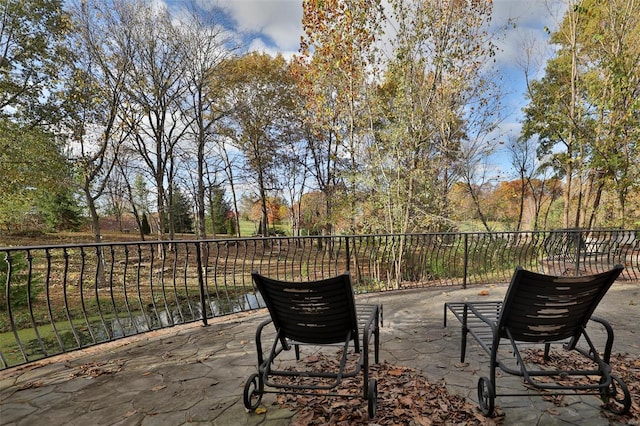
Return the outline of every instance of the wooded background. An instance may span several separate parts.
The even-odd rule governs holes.
[[[185,2],[180,14],[143,0],[48,0],[21,2],[3,0],[0,11],[0,234],[27,233],[91,227],[98,242],[101,218],[133,219],[142,238],[147,230],[166,240],[181,232],[195,232],[198,238],[241,233],[240,219],[254,220],[261,235],[272,233],[276,223],[286,223],[289,234],[394,233],[458,230],[468,228],[511,230],[581,227],[638,227],[640,223],[640,2],[632,0],[565,0],[558,28],[549,29],[552,58],[545,63],[543,78],[533,79],[534,48],[523,41],[521,58],[513,58],[528,82],[522,134],[500,138],[495,131],[505,116],[503,75],[495,63],[496,40],[514,28],[491,26],[491,0],[389,0],[386,9],[380,0],[304,0],[303,35],[298,53],[292,59],[249,51],[224,28],[224,16]],[[487,157],[506,145],[513,175],[497,179],[488,172]]]

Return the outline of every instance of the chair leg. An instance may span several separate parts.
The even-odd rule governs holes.
[[[466,353],[467,335],[468,329],[464,324],[461,328],[461,349],[460,362],[464,362],[465,360]]]
[[[363,354],[364,358],[363,375],[363,399],[367,399],[368,394],[369,390],[368,388],[369,384],[369,368],[368,363],[369,365],[368,354],[368,348],[365,348]]]
[[[378,318],[376,318],[376,321],[374,335],[374,356],[375,364],[379,364],[379,339],[380,331]]]
[[[544,349],[544,359],[545,361],[549,361],[550,357],[549,358],[550,348],[550,343],[546,343]]]
[[[466,355],[467,334],[468,332],[467,322],[468,314],[468,307],[466,303],[464,306],[462,318],[461,335],[461,351],[460,362],[464,362]]]
[[[294,347],[296,360],[299,361],[300,359],[300,348],[298,344],[295,344]]]

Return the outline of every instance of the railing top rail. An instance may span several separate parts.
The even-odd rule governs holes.
[[[318,235],[294,236],[273,236],[265,237],[259,236],[227,238],[199,239],[148,240],[130,241],[116,241],[96,243],[75,243],[17,246],[8,246],[0,247],[1,252],[56,249],[104,247],[117,246],[129,246],[178,243],[183,244],[214,243],[245,242],[252,241],[304,239],[370,238],[410,236],[471,235],[503,235],[507,234],[520,235],[585,232],[589,233],[596,232],[631,232],[640,233],[640,229],[597,229],[568,228],[559,229],[528,231],[473,231],[451,232],[432,232],[416,233],[360,234]]]
[[[301,280],[326,278],[348,270],[352,273],[354,289],[358,294],[409,288],[507,282],[516,266],[556,275],[575,275],[603,271],[618,263],[625,263],[624,280],[638,280],[640,276],[640,241],[637,230],[567,230],[344,235],[323,235],[198,239],[124,241],[0,247],[0,333],[6,333],[0,345],[0,370],[9,366],[135,334],[187,322],[202,321],[206,326],[207,318],[255,309],[264,306],[251,280],[250,273],[255,268],[275,278]]]
[[[176,243],[185,244],[214,243],[219,243],[243,241],[285,240],[292,239],[306,239],[329,238],[346,237],[344,236],[337,236],[276,236],[264,237],[258,236],[234,238],[202,239],[177,239],[157,240],[117,241],[103,242],[97,243],[93,242],[56,244],[21,246],[10,246],[0,247],[0,251],[16,251],[52,249],[99,247],[120,246],[126,246],[168,244]]]

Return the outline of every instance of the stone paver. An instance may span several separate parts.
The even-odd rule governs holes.
[[[243,386],[248,376],[256,371],[255,328],[267,315],[265,311],[212,320],[208,327],[192,324],[153,332],[94,347],[0,372],[0,425],[7,425],[235,425],[258,425],[277,426],[290,424],[295,413],[276,407],[274,395],[268,394],[262,399],[267,412],[260,414],[245,411],[242,401]],[[384,326],[381,330],[381,360],[419,369],[433,382],[444,382],[449,391],[461,394],[475,401],[478,376],[488,374],[487,356],[470,340],[465,365],[459,363],[459,323],[450,315],[448,328],[443,328],[443,304],[449,301],[502,299],[507,286],[499,285],[466,289],[440,288],[412,290],[358,296],[359,301],[384,304]],[[609,421],[601,415],[599,400],[593,396],[572,396],[565,399],[566,406],[559,407],[537,396],[527,397],[497,397],[496,404],[504,413],[504,424],[573,425],[609,425]],[[595,313],[611,321],[616,334],[614,353],[640,354],[640,284],[615,283]],[[524,390],[517,377],[505,377],[498,385]],[[482,290],[488,291],[489,296],[479,296]]]

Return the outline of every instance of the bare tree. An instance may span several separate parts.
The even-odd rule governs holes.
[[[185,115],[190,117],[190,129],[196,148],[196,196],[197,236],[202,239],[206,238],[206,229],[205,225],[206,207],[207,156],[208,152],[206,145],[210,142],[210,135],[216,122],[224,117],[228,113],[223,109],[220,99],[221,95],[220,91],[224,86],[224,81],[223,65],[225,60],[232,51],[231,40],[222,27],[216,24],[215,17],[211,14],[203,16],[192,4],[179,27],[180,42],[185,62],[184,82],[188,94],[183,105]]]
[[[530,185],[531,180],[534,175],[536,167],[535,147],[529,141],[516,138],[512,136],[508,140],[507,145],[511,158],[511,164],[513,169],[517,175],[520,183],[518,217],[516,225],[516,231],[520,231],[522,226],[525,203],[527,193],[527,189]],[[536,207],[539,205],[536,202]]]
[[[126,11],[120,24],[132,28],[133,64],[128,77],[127,100],[131,108],[127,123],[134,137],[133,146],[139,154],[156,189],[157,231],[158,239],[162,240],[168,227],[167,220],[171,210],[167,208],[167,200],[171,200],[171,189],[176,170],[173,166],[178,143],[186,133],[189,123],[183,113],[182,105],[187,89],[183,78],[185,71],[184,52],[180,43],[180,35],[173,24],[167,10],[163,8],[153,9],[147,2],[118,0],[117,6]],[[170,217],[168,223],[172,223]]]
[[[68,72],[66,81],[65,100],[63,107],[66,126],[71,130],[71,155],[81,177],[81,186],[90,214],[95,241],[99,242],[101,238],[97,201],[104,193],[117,159],[119,149],[127,134],[120,125],[121,107],[124,97],[127,75],[132,61],[129,54],[130,42],[125,31],[114,38],[107,31],[111,22],[108,8],[101,2],[84,1],[71,7],[73,29],[68,39],[70,56],[65,57]]]
[[[223,165],[223,170],[228,184],[231,191],[232,201],[231,199],[234,213],[235,229],[237,237],[241,237],[239,209],[238,206],[238,196],[236,186],[236,177],[234,165],[238,160],[235,155],[231,154],[228,143],[228,139],[222,135],[218,135],[216,138],[216,149]]]
[[[132,151],[123,149],[117,159],[117,166],[114,172],[115,178],[120,181],[123,189],[123,193],[122,197],[127,199],[128,203],[131,208],[131,212],[136,222],[136,229],[138,230],[141,240],[145,241],[145,235],[142,216],[146,214],[148,208],[137,200],[136,199],[133,181],[135,178],[132,156]]]

